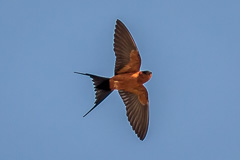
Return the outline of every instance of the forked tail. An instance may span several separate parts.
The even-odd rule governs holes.
[[[113,90],[110,89],[109,82],[109,78],[103,77],[98,76],[86,73],[74,72],[75,73],[83,75],[90,76],[92,79],[94,85],[95,91],[95,105],[82,117],[84,117],[88,114],[97,106],[110,94]]]

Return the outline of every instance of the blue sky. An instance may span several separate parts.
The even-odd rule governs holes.
[[[36,160],[95,159],[134,159],[143,160],[147,159],[180,160],[240,160],[240,154],[240,71],[240,21],[239,0],[205,0],[197,1],[183,0],[147,1],[143,2],[126,0],[120,1],[88,1],[74,0],[64,1],[48,0],[36,1],[0,0],[0,7],[0,123],[0,159],[5,160],[32,159]],[[117,18],[124,22],[133,36],[140,52],[142,59],[142,70],[151,70],[153,74],[152,79],[145,85],[149,91],[150,107],[150,121],[148,133],[144,141],[140,141],[133,132],[127,120],[124,104],[117,92],[113,93],[92,112],[86,118],[81,117],[94,105],[94,92],[90,78],[74,74],[73,71],[86,72],[109,77],[113,76],[115,58],[113,50],[113,38],[115,22]]]

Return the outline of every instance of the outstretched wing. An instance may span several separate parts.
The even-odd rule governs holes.
[[[117,20],[116,23],[116,25],[114,37],[114,51],[116,56],[115,69],[115,75],[125,73],[131,73],[136,72],[140,70],[141,60],[138,50],[134,41],[130,33],[124,24],[119,20]]]
[[[148,129],[149,117],[149,104],[147,98],[147,93],[146,89],[145,90],[146,92],[139,93],[145,95],[137,95],[123,90],[119,90],[119,93],[123,100],[126,106],[127,113],[128,119],[132,127],[132,128],[140,139],[141,140],[143,140],[145,137]],[[145,88],[144,85],[143,87]],[[142,98],[142,102],[141,100]],[[144,102],[146,103],[143,103]]]

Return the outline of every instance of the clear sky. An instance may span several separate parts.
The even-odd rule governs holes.
[[[93,1],[70,0],[66,1],[48,0],[35,1],[29,0],[0,0],[0,155],[0,160],[57,160],[112,159],[116,160],[131,159],[144,160],[148,159],[157,160],[240,160],[240,154],[240,8],[240,0],[202,0],[198,1],[186,0],[130,1],[132,0],[114,1],[99,0]],[[73,71],[86,72],[109,77],[113,76],[115,58],[113,50],[113,36],[116,19],[120,19],[127,26],[134,38],[142,58],[141,70],[149,70],[153,72],[152,79],[145,85],[149,91],[150,107],[150,121],[148,133],[144,141],[140,141],[132,130],[127,118],[124,104],[116,91],[111,94],[108,98],[86,117],[82,117],[94,104],[94,92],[92,83],[89,77],[74,74]]]

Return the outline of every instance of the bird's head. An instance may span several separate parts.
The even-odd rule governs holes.
[[[150,80],[151,76],[152,76],[152,72],[148,71],[141,71],[139,74],[139,76],[141,80],[139,80],[143,83],[148,82],[146,81]]]

